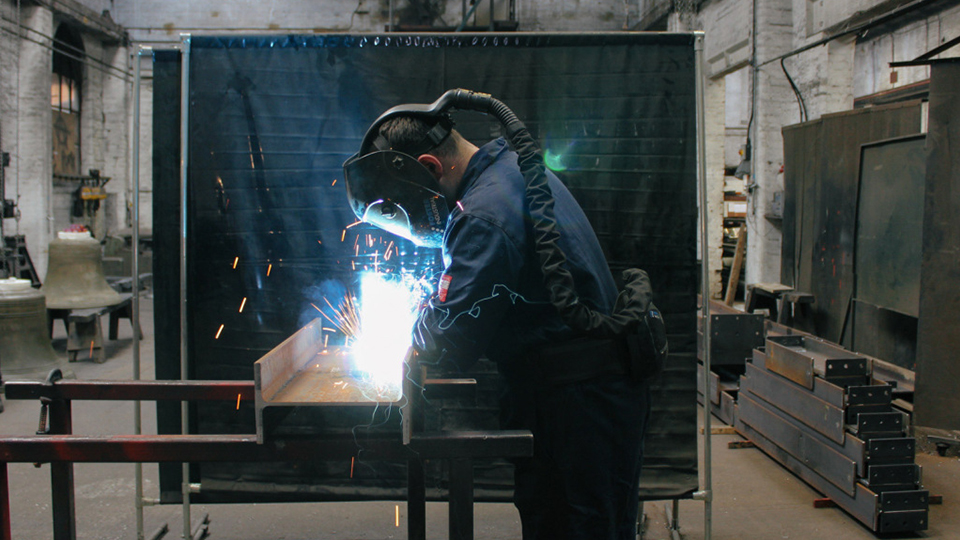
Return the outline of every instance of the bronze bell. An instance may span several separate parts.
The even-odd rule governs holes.
[[[0,372],[5,380],[26,379],[43,379],[51,369],[62,367],[61,362],[51,345],[47,321],[47,314],[44,295],[31,287],[30,280],[11,278],[0,281]]]
[[[103,269],[100,243],[87,232],[79,233],[69,233],[61,232],[49,245],[47,274],[41,290],[46,297],[46,304],[48,309],[78,309],[108,306],[121,302],[121,296],[107,284]]]

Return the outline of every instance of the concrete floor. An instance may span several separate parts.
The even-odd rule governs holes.
[[[814,509],[812,502],[820,495],[757,449],[729,449],[726,443],[741,439],[735,435],[713,435],[713,487],[712,538],[719,540],[786,539],[871,539],[877,537],[839,509]],[[249,504],[245,505],[196,505],[191,508],[194,518],[209,513],[211,538],[238,540],[345,540],[406,538],[404,503],[390,502],[353,503]],[[80,464],[75,467],[77,539],[137,539],[134,503],[134,464]],[[51,539],[49,465],[36,468],[29,464],[10,464],[9,471],[13,539]],[[943,495],[943,504],[931,506],[929,531],[900,538],[960,539],[960,461],[956,456],[948,457],[924,454],[916,456],[922,466],[924,483],[932,494]],[[74,433],[92,435],[128,434],[133,432],[133,404],[121,402],[76,402],[73,407]],[[106,343],[107,363],[80,361],[70,365],[80,379],[130,379],[132,375],[132,331],[123,321],[118,341]],[[476,540],[520,539],[518,515],[511,504],[476,504],[475,515]],[[0,435],[35,433],[40,408],[38,402],[6,401],[0,417]],[[172,531],[164,538],[179,538],[182,530],[181,505],[146,507],[144,531],[149,535],[166,522]],[[682,500],[679,513],[682,537],[692,539],[704,538],[705,503]],[[141,351],[143,379],[153,378],[152,302],[146,298],[142,303],[144,338]],[[644,508],[648,519],[646,538],[658,540],[670,538],[663,512],[668,502],[648,502]],[[428,538],[447,538],[446,504],[428,504]],[[158,498],[157,465],[145,464],[143,469],[146,497]],[[143,403],[143,433],[155,433],[155,414],[151,403]],[[62,328],[56,328],[54,347],[63,355],[65,344]],[[395,526],[395,515],[399,507],[400,526]]]

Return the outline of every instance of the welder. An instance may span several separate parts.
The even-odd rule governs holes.
[[[636,370],[629,341],[615,332],[588,332],[570,327],[555,304],[543,276],[554,271],[538,252],[540,231],[517,155],[502,137],[478,147],[460,136],[440,99],[431,106],[398,106],[381,116],[368,131],[359,153],[345,163],[348,197],[358,217],[426,246],[441,247],[444,267],[436,292],[421,311],[414,333],[414,343],[422,362],[434,363],[445,369],[467,370],[482,354],[496,362],[507,388],[501,400],[502,429],[530,429],[534,435],[534,456],[516,461],[514,502],[520,513],[524,539],[626,540],[635,538],[643,435],[649,412],[648,380]],[[573,196],[554,174],[546,170],[546,187],[552,208],[548,220],[558,233],[554,243],[576,292],[573,302],[602,317],[614,312],[618,291],[594,231]],[[653,311],[646,273],[635,274],[634,291],[644,298],[643,312]]]

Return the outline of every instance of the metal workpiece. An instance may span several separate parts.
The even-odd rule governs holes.
[[[766,342],[767,368],[783,376],[808,388],[813,388],[814,375],[826,379],[847,382],[856,382],[861,378],[865,378],[869,371],[868,358],[822,341],[794,335],[780,337],[768,336]]]
[[[851,496],[827,480],[815,470],[777,446],[776,444],[750,425],[739,419],[736,426],[738,431],[748,438],[759,448],[830,499],[856,519],[872,530],[881,533],[902,532],[926,530],[928,526],[927,492],[923,490],[910,491],[908,495],[894,491],[886,499],[858,481],[855,487],[855,494]],[[908,501],[923,508],[907,511],[889,510],[883,506],[885,500],[895,509],[898,502]]]
[[[921,487],[920,467],[914,463],[916,441],[905,435],[907,420],[904,414],[893,409],[895,381],[870,384],[874,362],[819,339],[801,335],[777,335],[768,335],[765,350],[754,350],[741,379],[734,421],[736,429],[766,453],[812,485],[857,519],[876,532],[900,532],[927,529],[929,496]]]
[[[351,350],[345,347],[327,347],[322,318],[317,318],[299,330],[254,363],[254,382],[256,409],[256,429],[259,442],[263,443],[267,429],[264,423],[264,409],[268,407],[351,406],[364,406],[399,405],[402,396],[400,379],[384,383],[373,378],[359,369]],[[405,360],[397,358],[398,378],[407,372],[399,364],[407,365]]]
[[[855,496],[858,465],[854,460],[838,451],[829,439],[817,437],[815,432],[811,433],[803,425],[751,393],[741,390],[738,401],[739,420],[761,433],[779,448],[810,468],[849,496]]]
[[[740,393],[749,392],[758,396],[826,437],[839,444],[843,443],[845,431],[844,413],[842,409],[823,400],[807,390],[767,370],[760,369],[748,363],[745,375],[740,380]]]
[[[710,308],[710,317],[711,337],[709,341],[712,366],[742,366],[751,355],[751,350],[764,346],[764,316],[760,314],[745,313],[719,302],[711,300],[709,304]],[[698,318],[698,359],[702,360],[706,341],[703,336],[704,318]]]

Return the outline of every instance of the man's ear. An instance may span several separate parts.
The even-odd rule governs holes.
[[[424,154],[417,158],[418,162],[425,166],[438,181],[441,177],[443,173],[443,166],[438,158],[430,154]]]

